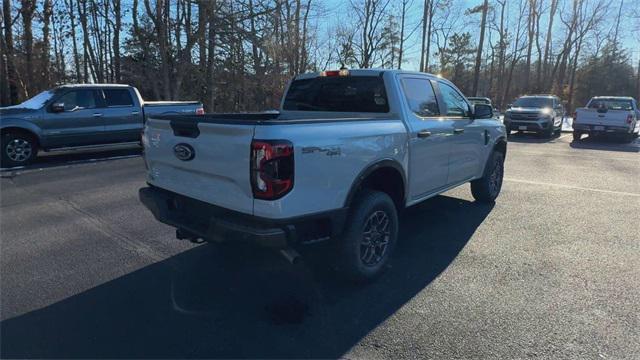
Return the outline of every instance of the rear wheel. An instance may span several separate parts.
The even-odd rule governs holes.
[[[384,270],[397,241],[398,223],[397,210],[391,198],[386,193],[375,191],[364,191],[355,201],[344,232],[338,244],[339,264],[340,274],[355,282],[362,282],[370,280],[381,274]]]
[[[34,160],[37,154],[37,143],[33,136],[23,133],[9,132],[2,135],[1,148],[2,148],[1,161],[3,167],[10,167],[23,166],[28,164]]]
[[[500,193],[503,181],[504,169],[504,156],[501,152],[494,151],[491,156],[487,164],[483,177],[471,182],[471,189],[474,199],[480,202],[493,203]]]

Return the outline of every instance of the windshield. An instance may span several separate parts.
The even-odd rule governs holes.
[[[631,100],[619,99],[599,99],[591,101],[588,107],[594,109],[622,110],[626,110],[628,111],[633,110],[633,108]]]
[[[538,108],[547,108],[553,107],[553,99],[544,97],[522,97],[517,99],[513,105],[513,107]]]
[[[50,100],[54,94],[54,92],[50,90],[42,92],[35,96],[17,105],[11,106],[8,108],[21,108],[32,109],[36,110],[42,108],[48,100]]]
[[[284,110],[313,111],[349,112],[366,112],[385,113],[389,111],[388,103],[383,81],[380,77],[362,76],[348,76],[346,77],[320,77],[309,79],[302,79],[293,81],[286,95],[283,107]]]

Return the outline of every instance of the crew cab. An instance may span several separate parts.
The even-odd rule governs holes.
[[[549,138],[561,132],[565,111],[561,99],[553,95],[527,95],[517,99],[504,114],[504,123],[509,134],[512,131],[532,131]]]
[[[493,202],[500,192],[507,145],[504,126],[492,116],[491,106],[471,104],[451,82],[429,74],[396,70],[341,70],[298,75],[290,82],[278,113],[238,114],[206,114],[202,116],[151,116],[145,125],[143,140],[148,186],[139,190],[140,200],[160,222],[175,226],[177,238],[222,241],[250,240],[295,255],[297,247],[324,241],[335,247],[335,260],[343,276],[356,280],[368,280],[382,272],[398,239],[398,212],[460,185],[470,182],[473,195],[478,201]]]
[[[573,137],[574,141],[580,141],[582,134],[594,135],[611,134],[624,136],[628,142],[639,136],[637,126],[640,119],[640,111],[637,103],[635,99],[630,97],[621,97],[599,96],[591,99],[584,108],[578,108],[574,114],[573,121]]]
[[[46,151],[53,149],[139,141],[145,119],[152,115],[169,114],[204,114],[202,103],[196,101],[182,102],[172,101],[154,102],[144,101],[135,87],[118,84],[83,84],[81,85],[64,85],[43,92],[20,104],[0,109],[1,154],[2,166],[12,167],[25,165],[35,159],[39,149]]]

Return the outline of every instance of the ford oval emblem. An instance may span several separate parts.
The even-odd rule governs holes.
[[[176,145],[173,148],[175,156],[180,160],[184,161],[188,161],[192,160],[195,156],[195,152],[194,148],[190,145],[185,143],[181,143]]]

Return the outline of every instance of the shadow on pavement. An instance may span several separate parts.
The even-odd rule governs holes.
[[[609,151],[632,152],[640,152],[640,140],[636,138],[635,140],[631,142],[619,136],[595,136],[597,137],[588,136],[582,138],[579,142],[573,141],[570,145],[572,148],[581,149],[604,150]]]
[[[539,134],[531,132],[515,132],[508,135],[508,142],[527,143],[548,143],[553,142],[558,139],[562,135],[555,134],[550,138],[545,137]]]
[[[330,246],[307,250],[316,254],[300,265],[290,266],[275,252],[243,246],[202,245],[161,262],[151,265],[48,306],[1,322],[1,354],[2,358],[139,358],[179,357],[234,358],[238,357],[261,358],[333,358],[341,356],[426,287],[452,263],[493,207],[446,196],[439,196],[404,212],[401,223],[400,241],[387,272],[374,283],[364,286],[346,285],[325,265]]]
[[[56,167],[73,164],[100,161],[104,161],[119,158],[138,156],[142,154],[142,148],[138,145],[114,145],[87,149],[70,150],[46,152],[40,152],[38,157],[33,163],[23,167],[7,168],[2,168],[2,172],[20,171]]]

